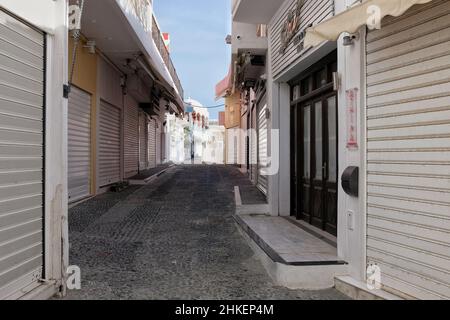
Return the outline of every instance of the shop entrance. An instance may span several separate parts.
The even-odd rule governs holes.
[[[336,52],[321,61],[296,80],[291,83],[291,166],[293,174],[291,189],[292,193],[292,212],[297,218],[305,221],[314,226],[337,236],[337,213],[338,149],[338,115],[337,94],[333,88],[333,73],[337,70]]]

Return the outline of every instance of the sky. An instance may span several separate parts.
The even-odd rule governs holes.
[[[197,100],[205,106],[212,106],[223,104],[223,100],[215,101],[215,85],[227,75],[231,59],[231,47],[225,43],[226,36],[231,33],[231,7],[231,0],[154,0],[154,11],[162,32],[170,32],[171,40],[171,56],[185,92],[185,99],[190,98]],[[210,109],[210,119],[217,119],[220,109]]]

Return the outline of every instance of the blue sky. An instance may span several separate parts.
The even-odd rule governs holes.
[[[154,11],[160,25],[162,32],[169,32],[171,36],[171,54],[178,74],[182,82],[185,93],[185,98],[190,98],[197,100],[206,106],[213,106],[223,103],[223,101],[215,101],[215,85],[227,75],[231,57],[231,47],[225,43],[225,36],[230,33],[231,0],[154,0]],[[217,119],[219,109],[210,110],[211,119]]]

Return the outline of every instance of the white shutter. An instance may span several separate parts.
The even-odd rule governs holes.
[[[268,177],[262,174],[261,169],[266,169],[268,165],[268,132],[267,105],[264,98],[259,109],[258,107],[258,173],[257,186],[266,196],[268,192]]]
[[[139,114],[139,171],[146,170],[148,166],[148,141],[147,126],[148,128],[147,121],[147,117],[144,112],[140,111]]]
[[[257,183],[257,163],[258,159],[257,152],[258,148],[257,141],[258,143],[257,134],[257,110],[256,106],[252,108],[251,122],[252,120],[252,132],[250,136],[251,152],[251,179],[253,183]]]
[[[416,6],[401,17],[384,21],[382,29],[368,33],[367,40],[367,168],[367,207],[368,211],[367,248],[367,262],[379,264],[382,274],[382,282],[388,291],[393,289],[413,297],[425,299],[450,298],[450,1],[436,1],[428,5]]]
[[[162,160],[162,124],[159,122],[157,122],[156,137],[156,164],[159,165],[161,164]]]
[[[7,14],[0,9],[0,300],[15,295],[22,295],[37,285],[42,277],[43,264],[44,196],[44,120],[45,116],[44,103],[44,58],[45,46],[43,34]]]
[[[69,98],[68,125],[68,182],[69,202],[75,202],[91,195],[91,131],[91,95],[75,87],[72,87]]]
[[[151,168],[155,168],[157,164],[156,163],[156,124],[155,120],[151,119],[149,119],[148,126],[148,167]]]
[[[139,170],[139,111],[138,106],[136,101],[129,96],[126,97],[124,123],[124,178],[129,178],[137,174]]]
[[[99,162],[99,184],[101,188],[121,181],[121,177],[121,133],[120,129],[121,117],[121,113],[120,109],[105,102],[101,101],[100,105],[99,130],[98,156]]]

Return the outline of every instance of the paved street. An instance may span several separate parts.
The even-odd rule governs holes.
[[[68,299],[343,299],[335,290],[317,291],[294,291],[275,286],[237,229],[232,217],[234,210],[234,185],[246,183],[245,177],[235,168],[222,166],[178,166],[170,169],[155,181],[144,187],[132,187],[119,194],[108,193],[97,197],[70,210],[71,264],[81,266],[83,290],[70,292]]]

